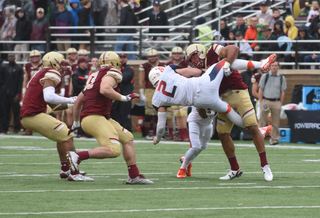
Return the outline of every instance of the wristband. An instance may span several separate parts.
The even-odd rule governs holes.
[[[230,68],[230,63],[229,63],[226,61],[223,67],[224,68]]]
[[[121,97],[120,101],[125,102],[129,101],[128,100],[126,96],[121,95]]]
[[[73,108],[74,104],[68,103],[67,106],[67,108]]]
[[[74,121],[73,124],[73,126],[78,127],[76,126],[80,126],[80,121]]]

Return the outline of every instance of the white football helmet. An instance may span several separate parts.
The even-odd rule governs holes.
[[[161,76],[165,69],[164,67],[154,67],[149,73],[149,80],[154,87],[156,86],[161,77]]]

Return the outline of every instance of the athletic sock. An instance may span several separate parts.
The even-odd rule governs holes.
[[[80,161],[88,159],[90,157],[89,152],[90,151],[80,151],[82,152],[77,152],[78,156],[79,154],[79,159]]]
[[[231,157],[228,157],[228,160],[230,164],[231,168],[231,170],[235,171],[239,170],[240,167],[239,166],[235,155]]]
[[[127,165],[129,174],[129,177],[132,179],[136,178],[140,174],[138,169],[136,165],[137,164],[130,164],[132,165]]]
[[[173,137],[173,128],[169,128],[169,136],[172,137]]]
[[[146,136],[149,136],[150,134],[150,127],[145,127],[145,132]]]
[[[260,159],[261,163],[261,167],[264,167],[265,165],[269,165],[268,164],[266,156],[266,151],[261,151],[263,152],[259,152]]]
[[[69,166],[68,161],[61,161],[61,170],[64,171],[68,171],[70,169]]]
[[[256,68],[256,69],[260,67],[261,67],[261,62],[255,61],[250,61],[237,59],[235,60],[234,60],[230,67],[231,69],[238,70],[243,70],[247,69]]]

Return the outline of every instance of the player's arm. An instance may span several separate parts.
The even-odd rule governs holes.
[[[258,101],[259,99],[259,90],[258,83],[256,82],[252,84],[252,94]]]
[[[229,45],[225,47],[222,47],[220,52],[219,54],[219,58],[220,60],[226,58],[226,62],[224,66],[224,68],[230,68],[230,66],[237,57],[238,56],[239,48],[238,46],[234,45]]]
[[[157,127],[157,131],[156,135],[153,140],[154,145],[158,144],[160,141],[165,132],[165,128],[167,117],[167,109],[164,107],[159,107],[158,110],[158,118]]]
[[[74,122],[73,123],[73,127],[72,127],[73,129],[81,127],[80,126],[80,119],[81,107],[83,103],[84,96],[83,92],[80,92],[80,93],[77,98],[77,99],[74,103],[73,114],[73,118]]]
[[[111,76],[105,76],[102,80],[100,86],[100,93],[106,97],[111,98],[109,99],[116,100],[125,102],[129,101],[134,98],[137,98],[141,97],[137,94],[135,93],[130,94],[126,96],[120,94],[114,90],[114,86],[115,88],[117,86],[117,82],[115,78]]]
[[[56,104],[73,104],[76,99],[76,97],[68,98],[62,97],[56,94],[55,91],[56,84],[53,80],[49,79],[45,79],[42,81],[43,85],[43,93],[44,99],[47,103]]]
[[[141,101],[146,102],[147,99],[146,98],[144,94],[145,84],[145,73],[144,69],[142,65],[140,65],[139,70],[140,70],[139,75],[139,84],[140,90],[139,88],[140,99]]]
[[[28,82],[28,75],[25,69],[24,70],[24,77],[22,91],[23,98],[24,98],[24,94],[25,94]]]
[[[198,77],[202,75],[202,71],[201,69],[193,68],[183,68],[181,69],[176,69],[176,72],[183,76],[187,78],[194,77]]]

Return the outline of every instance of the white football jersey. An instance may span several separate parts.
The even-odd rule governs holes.
[[[188,115],[187,122],[198,122],[202,124],[203,125],[208,125],[212,123],[215,116],[215,113],[212,113],[212,115],[208,115],[207,113],[208,117],[204,119],[199,115],[199,114],[196,107],[192,106],[192,109],[190,114]]]
[[[187,78],[177,73],[174,69],[179,69],[179,67],[174,65],[169,65],[171,66],[167,66],[162,74],[154,93],[152,103],[155,107],[168,106],[176,105],[185,106],[191,106],[193,103],[193,99],[195,94],[194,91],[196,80],[195,78]]]

